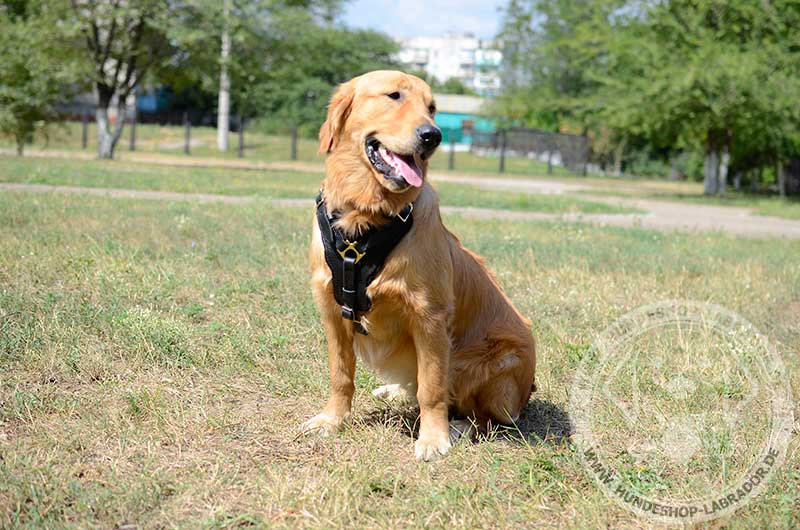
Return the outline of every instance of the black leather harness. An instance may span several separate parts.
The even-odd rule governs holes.
[[[354,240],[347,239],[344,235],[334,224],[339,217],[339,212],[328,212],[321,192],[316,200],[317,207],[316,214],[323,244],[326,263],[331,271],[334,296],[335,300],[342,308],[342,317],[352,321],[357,332],[367,334],[360,321],[361,314],[368,312],[371,307],[371,301],[366,292],[367,288],[381,270],[387,257],[413,226],[413,204],[409,203],[403,210],[381,227],[374,227]]]

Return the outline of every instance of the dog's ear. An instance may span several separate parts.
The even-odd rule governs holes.
[[[334,93],[328,107],[327,118],[320,129],[319,138],[320,140],[319,153],[322,154],[330,153],[337,145],[341,131],[350,112],[355,92],[354,86],[350,81],[340,85]]]

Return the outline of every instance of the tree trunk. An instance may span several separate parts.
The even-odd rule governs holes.
[[[704,194],[711,196],[716,195],[718,191],[718,183],[719,157],[715,147],[710,146],[707,151],[704,162]]]
[[[223,8],[224,26],[221,38],[220,73],[220,84],[218,98],[217,144],[220,151],[228,151],[228,135],[230,123],[230,81],[228,69],[228,64],[230,52],[229,16],[230,12],[230,0],[224,0]]]
[[[733,180],[735,191],[741,191],[742,172],[741,170],[737,170],[734,174],[734,180]]]
[[[727,185],[727,180],[730,158],[729,146],[725,143],[720,159],[720,163],[718,171],[718,194],[725,196]]]
[[[669,180],[674,181],[678,181],[680,178],[680,176],[677,165],[678,155],[673,152],[670,156],[670,173]]]
[[[776,164],[776,171],[778,190],[781,198],[786,198],[786,177],[784,167],[782,163],[779,160]]]
[[[750,192],[757,192],[759,189],[761,181],[762,183],[763,171],[763,166],[759,166],[758,170],[755,173],[751,178],[750,187]]]
[[[120,99],[117,104],[117,117],[116,122],[112,127],[109,120],[108,113],[108,102],[104,106],[102,100],[99,100],[96,112],[96,117],[98,133],[98,158],[103,159],[113,159],[114,151],[123,130],[127,109],[124,99],[120,95]]]
[[[618,177],[622,175],[622,161],[627,141],[624,137],[614,150],[614,170],[613,168],[614,175]]]

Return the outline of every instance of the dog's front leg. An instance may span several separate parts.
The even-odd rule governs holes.
[[[341,429],[342,425],[350,415],[354,391],[355,361],[351,336],[346,333],[344,321],[339,314],[329,314],[323,317],[323,322],[327,335],[329,359],[330,385],[330,399],[322,412],[305,422],[301,427],[302,432],[318,432],[325,435],[331,434]]]
[[[419,437],[415,444],[415,455],[418,460],[430,461],[446,454],[451,448],[448,419],[448,399],[449,395],[448,378],[448,368],[450,352],[450,343],[444,318],[436,318],[415,326],[413,333],[417,356],[417,370],[418,388],[417,395],[421,415]]]

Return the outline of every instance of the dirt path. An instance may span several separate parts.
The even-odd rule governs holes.
[[[552,221],[557,220],[626,227],[639,227],[667,231],[719,231],[749,237],[775,237],[793,239],[800,239],[800,222],[756,215],[746,208],[709,206],[649,200],[588,196],[593,200],[634,207],[649,212],[645,214],[562,214],[499,210],[471,207],[442,206],[442,212],[486,219],[491,218],[534,221]],[[250,196],[244,196],[105,188],[95,188],[30,184],[0,183],[0,191],[15,191],[51,193],[83,194],[115,198],[125,198],[203,202],[217,202],[229,204],[248,204],[261,201],[280,207],[310,207],[314,202],[310,199],[269,199]]]
[[[0,183],[0,191],[15,191],[45,193],[55,193],[88,195],[115,198],[141,199],[195,202],[206,203],[214,202],[228,204],[249,204],[261,201],[275,205],[288,207],[312,205],[314,200],[308,199],[268,199],[252,196],[244,196],[198,193],[187,193],[164,191],[156,191],[95,187],[81,187],[39,184],[7,183]]]
[[[268,162],[234,158],[228,158],[176,155],[166,153],[142,151],[132,152],[119,149],[115,155],[115,160],[167,166],[190,167],[225,168],[251,170],[302,171],[322,174],[325,168],[323,163],[293,161],[277,162]],[[25,151],[25,157],[90,160],[98,160],[94,152],[86,150],[77,151],[46,149],[48,150],[30,149]],[[16,156],[15,151],[10,149],[0,149],[0,155],[7,156]]]
[[[476,175],[461,175],[457,174],[432,172],[430,176],[434,182],[442,182],[467,184],[487,189],[530,193],[550,195],[558,195],[576,192],[587,191],[594,189],[593,187],[578,183],[574,183],[555,180],[493,177]]]
[[[582,193],[579,197],[612,205],[635,208],[645,211],[646,215],[640,216],[639,223],[642,227],[664,230],[717,231],[752,237],[783,237],[793,239],[800,239],[800,221],[759,215],[752,208],[731,206],[720,206],[682,202],[646,199],[598,196]],[[611,215],[606,224],[621,226],[626,225]]]

